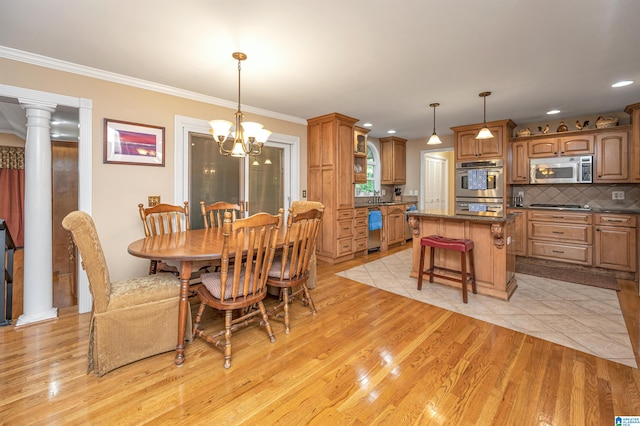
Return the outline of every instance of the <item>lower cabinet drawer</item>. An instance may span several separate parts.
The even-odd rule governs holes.
[[[533,240],[528,240],[528,255],[531,257],[535,257],[564,262],[573,263],[584,265],[592,265],[592,247],[566,244],[561,244],[549,242]]]
[[[364,238],[366,242],[366,240],[368,236],[368,228],[366,227],[360,226],[355,228],[354,227],[354,231],[353,235],[354,239],[357,239]]]
[[[350,220],[341,220],[343,221],[338,221],[337,226],[338,226],[337,231],[337,237],[338,239],[346,237],[351,237],[352,235],[352,221]]]
[[[353,247],[352,241],[353,241],[351,237],[347,238],[337,239],[337,252],[338,256],[352,253],[353,251],[352,247]]]
[[[550,240],[556,242],[592,244],[592,225],[579,225],[581,224],[572,225],[568,224],[564,225],[560,225],[551,223],[537,222],[529,222],[528,235],[529,238],[542,239]]]
[[[363,251],[368,249],[368,242],[367,238],[357,238],[359,239],[354,239],[353,244],[353,250],[354,252],[358,252]]]

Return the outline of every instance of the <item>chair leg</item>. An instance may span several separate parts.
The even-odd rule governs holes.
[[[224,368],[226,369],[230,368],[231,364],[231,338],[232,332],[231,330],[233,318],[232,319],[233,310],[225,310],[225,330],[224,337],[225,335],[224,358]]]
[[[156,274],[157,270],[157,260],[151,260],[150,262],[149,275],[153,275]]]
[[[468,293],[467,286],[468,284],[466,262],[466,252],[462,251],[460,256],[461,260],[461,275],[462,291],[463,303],[468,303]]]
[[[429,273],[429,282],[432,283],[434,282],[434,263],[435,251],[435,247],[430,247],[430,254]]]
[[[475,272],[473,250],[472,248],[469,252],[470,273],[472,277],[472,292],[477,295],[477,286]]]
[[[271,343],[275,343],[276,339],[271,326],[268,320],[268,315],[265,307],[262,301],[258,301],[258,307],[261,313],[263,321],[263,323],[265,327]]]
[[[425,245],[421,246],[420,258],[418,274],[418,279],[417,290],[421,290],[422,289],[422,285],[424,270],[424,263]]]
[[[283,296],[284,302],[283,301],[284,318],[285,330],[285,334],[289,334],[290,333],[289,312],[289,290],[288,288],[284,288]]]
[[[306,282],[303,286],[304,295],[307,302],[311,308],[312,312],[312,315],[316,315],[317,313],[315,305],[312,298],[311,298],[309,290],[306,284]]]
[[[196,316],[195,322],[193,325],[192,335],[192,339],[199,335],[200,332],[198,330],[199,324],[204,311],[206,306],[204,303],[201,303],[198,312]]]

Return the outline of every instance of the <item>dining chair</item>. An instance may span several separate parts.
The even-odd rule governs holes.
[[[189,211],[189,202],[185,201],[183,206],[166,204],[161,204],[151,207],[145,208],[143,204],[138,204],[140,217],[143,223],[145,235],[146,237],[190,230]],[[159,260],[150,260],[149,275],[159,272],[171,272],[179,276],[179,263],[174,264]],[[212,261],[199,261],[193,263],[192,284],[199,281],[198,276],[203,271],[208,271],[212,266]]]
[[[320,210],[324,212],[325,206],[320,202],[316,201],[312,201],[296,200],[291,203],[290,209],[294,214],[301,213],[314,209]],[[307,285],[308,289],[315,289],[317,282],[317,270],[316,249],[314,249],[309,260],[309,277],[307,281]]]
[[[267,275],[272,265],[278,241],[278,235],[283,219],[283,209],[280,209],[278,215],[272,215],[265,213],[258,213],[246,218],[232,222],[232,212],[225,212],[223,224],[223,234],[224,238],[220,271],[202,274],[202,285],[196,290],[201,302],[193,327],[193,336],[202,338],[224,352],[224,368],[230,368],[232,351],[231,340],[232,334],[251,323],[260,316],[260,325],[265,327],[269,339],[273,343],[275,339],[263,301],[267,293],[266,288]],[[199,327],[206,306],[225,313],[224,329],[214,332],[206,332]],[[243,260],[234,261],[237,256]],[[234,311],[238,312],[234,319]]]
[[[101,376],[114,369],[138,360],[175,349],[178,336],[178,313],[180,297],[180,280],[172,273],[161,273],[111,282],[105,257],[93,219],[85,212],[75,211],[68,214],[62,221],[63,228],[69,231],[82,259],[82,265],[88,276],[90,292],[93,299],[89,336],[88,371]]]
[[[205,228],[211,228],[222,227],[225,212],[230,212],[232,222],[235,222],[238,218],[242,218],[244,211],[242,205],[221,201],[216,202],[208,205],[202,200],[200,204]]]
[[[290,334],[289,305],[298,295],[302,295],[301,300],[310,307],[313,315],[317,312],[307,286],[307,282],[309,278],[309,268],[311,256],[314,252],[318,233],[322,219],[323,211],[318,209],[312,209],[297,214],[290,208],[284,240],[281,254],[275,258],[268,274],[267,285],[279,288],[281,301],[278,305],[270,309],[269,313],[279,316],[278,311],[283,308],[284,316],[285,333]]]

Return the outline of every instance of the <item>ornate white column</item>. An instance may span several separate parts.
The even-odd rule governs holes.
[[[16,322],[16,326],[24,325],[57,317],[57,308],[53,308],[52,255],[52,183],[51,171],[52,167],[50,131],[51,112],[55,111],[57,105],[31,101],[26,99],[19,99],[21,106],[26,110],[27,122],[27,134],[25,148],[25,201],[24,210],[25,214],[24,233],[24,292],[23,313]]]

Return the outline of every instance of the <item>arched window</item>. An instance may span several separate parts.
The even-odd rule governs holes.
[[[367,183],[359,184],[355,184],[355,197],[370,197],[380,192],[380,155],[378,150],[374,144],[368,141],[367,146]]]

